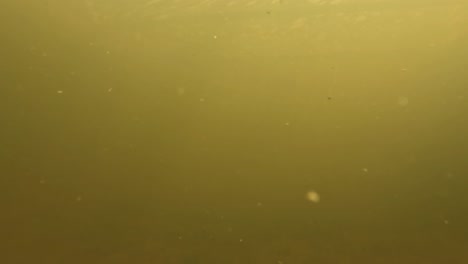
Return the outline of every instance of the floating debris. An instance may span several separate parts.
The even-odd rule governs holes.
[[[316,203],[320,202],[320,196],[317,192],[312,190],[313,191],[308,191],[306,195],[306,199],[312,202]]]
[[[183,87],[179,87],[178,89],[177,87],[177,93],[180,97],[181,96],[185,94],[185,89]]]
[[[407,106],[409,104],[409,100],[408,97],[400,96],[398,99],[398,105],[402,106],[403,107]]]

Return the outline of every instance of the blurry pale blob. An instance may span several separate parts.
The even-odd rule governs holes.
[[[180,97],[181,96],[185,94],[185,89],[181,87],[177,88],[177,93]]]
[[[398,99],[398,104],[403,107],[407,106],[409,103],[409,99],[408,97],[400,96]]]
[[[306,199],[312,202],[316,203],[320,202],[320,195],[315,191],[308,191],[306,195]]]

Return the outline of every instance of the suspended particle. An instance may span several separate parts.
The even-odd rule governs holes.
[[[319,196],[318,192],[311,190],[306,193],[306,199],[310,201],[311,202],[315,203],[319,203],[320,201],[320,194]]]

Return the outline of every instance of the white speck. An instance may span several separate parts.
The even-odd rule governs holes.
[[[241,242],[245,241],[241,238],[240,240],[239,238],[239,242],[243,243]]]
[[[216,34],[215,36],[214,34],[213,39],[217,39],[218,38]]]
[[[367,16],[363,15],[361,15],[357,17],[356,20],[358,22],[364,21],[367,20]]]
[[[442,221],[445,223],[443,224],[447,224],[445,225],[449,224],[449,221],[447,220]]]
[[[305,26],[307,23],[307,18],[305,17],[301,17],[299,18],[298,18],[294,21],[293,22],[290,28],[293,29],[301,28]]]
[[[407,72],[409,70],[406,68],[401,68],[400,70],[404,72]]]
[[[402,106],[403,107],[407,106],[409,104],[409,100],[408,97],[400,96],[398,99],[398,105]]]
[[[368,173],[369,169],[368,171],[368,168],[363,168],[362,171],[366,173]]]
[[[112,86],[111,88],[108,89],[108,92],[112,92],[113,90]]]
[[[77,202],[80,202],[82,200],[82,196],[78,196],[76,199]]]
[[[205,102],[205,98],[200,98],[199,101],[201,102]]]
[[[283,124],[286,126],[290,126],[290,124],[291,123],[287,122]]]
[[[316,203],[320,202],[320,196],[317,192],[312,190],[312,191],[307,192],[306,196],[307,200],[311,201],[312,202]]]
[[[327,2],[325,2],[321,0],[309,0],[308,2],[314,4],[319,5],[323,5]]]
[[[177,87],[177,93],[180,97],[181,96],[185,94],[185,89],[183,87],[179,87],[178,89]]]
[[[58,90],[57,92],[58,94],[62,94],[64,92],[62,90]]]
[[[106,51],[106,54],[109,55],[110,53],[110,51]]]
[[[263,205],[261,202],[257,202],[257,206],[259,207]]]

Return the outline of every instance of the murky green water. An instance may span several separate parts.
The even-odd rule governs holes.
[[[254,0],[250,1],[192,0],[148,0],[21,1],[5,0],[0,11],[0,121],[0,263],[182,263],[186,264],[225,263],[452,263],[468,263],[468,144],[465,137],[468,133],[468,2],[461,0],[374,0]]]

